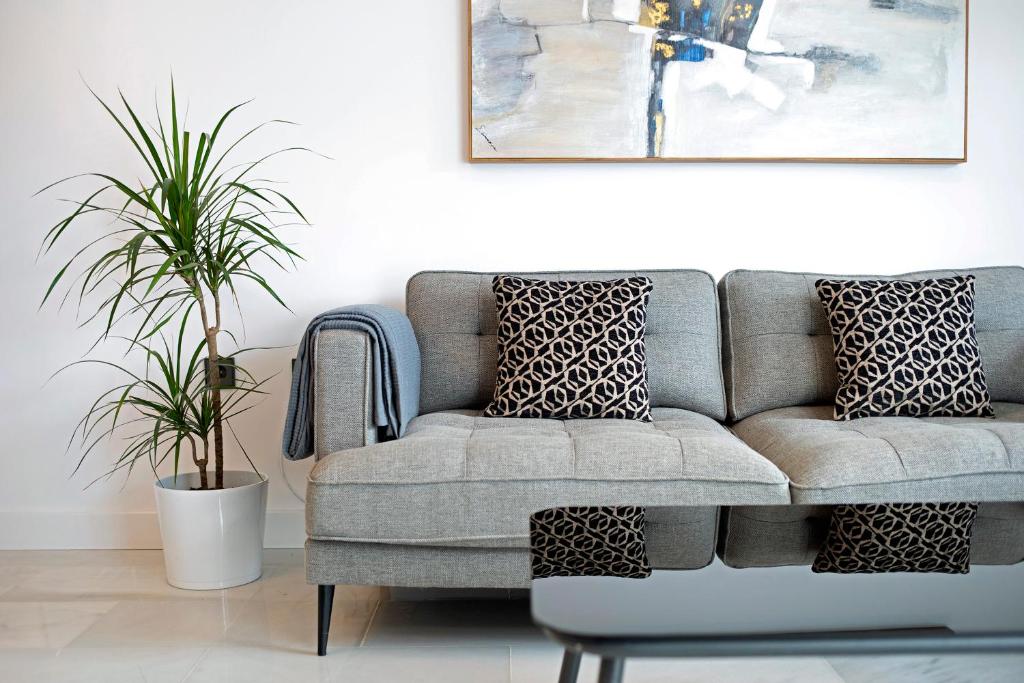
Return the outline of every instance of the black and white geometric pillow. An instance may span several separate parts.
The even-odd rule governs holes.
[[[496,297],[498,366],[493,399],[484,411],[485,416],[570,419],[585,418],[615,418],[651,421],[648,389],[645,345],[646,307],[654,284],[647,277],[634,277],[605,281],[570,282],[537,280],[499,274],[491,284]]]
[[[814,573],[867,573],[920,572],[964,574],[969,572],[971,531],[979,509],[976,503],[899,503],[892,504],[841,505],[833,508],[828,535],[812,566]]]
[[[644,507],[625,506],[621,507],[567,507],[547,509],[530,516],[530,535],[532,579],[556,576],[611,576],[629,578],[646,578],[652,573],[646,551],[645,528],[645,511]]]
[[[835,401],[835,420],[845,420],[874,416],[935,416],[992,417],[993,411],[982,365],[975,325],[974,276],[913,281],[857,281],[817,280],[816,288],[831,327],[839,385]]]

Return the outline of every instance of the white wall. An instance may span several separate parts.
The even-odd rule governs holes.
[[[1024,263],[1024,173],[1020,159],[1024,144],[1023,53],[1018,44],[1024,4],[1013,0],[976,0],[972,3],[969,164],[958,166],[780,165],[469,165],[464,160],[466,26],[463,0],[323,1],[176,2],[3,0],[0,4],[0,214],[3,231],[0,278],[4,301],[0,339],[0,547],[151,547],[158,544],[149,477],[141,470],[125,485],[119,480],[82,490],[106,466],[114,448],[103,448],[70,480],[76,448],[65,454],[66,439],[87,403],[114,378],[99,371],[80,371],[42,386],[49,373],[82,355],[97,330],[76,331],[73,310],[36,309],[58,257],[33,262],[40,237],[62,211],[53,194],[33,198],[31,193],[58,177],[89,169],[133,173],[138,163],[89,95],[78,74],[106,97],[121,87],[130,99],[148,106],[173,69],[180,92],[190,98],[193,129],[209,129],[217,112],[254,96],[242,123],[278,117],[300,121],[301,128],[269,133],[261,150],[296,143],[312,146],[335,160],[292,157],[274,168],[316,225],[294,236],[307,261],[297,273],[278,274],[273,281],[295,310],[295,316],[256,295],[244,298],[249,344],[293,344],[311,315],[329,306],[366,301],[402,305],[405,278],[421,269],[704,268],[717,276],[735,267],[860,272],[897,272],[922,268]],[[259,466],[271,475],[269,545],[297,545],[302,539],[301,505],[281,482],[279,443],[291,349],[263,353],[254,364],[259,372],[283,371],[273,383],[273,396],[239,425]],[[284,468],[301,492],[309,460]]]

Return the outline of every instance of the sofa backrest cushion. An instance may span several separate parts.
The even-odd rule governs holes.
[[[976,324],[984,372],[993,401],[1024,402],[1024,267],[994,267],[960,270],[925,271],[891,276],[861,275],[852,276],[739,270],[728,273],[719,284],[724,344],[723,352],[730,418],[735,421],[769,409],[798,405],[832,403],[838,386],[831,336],[824,310],[813,286],[817,279],[903,279],[914,280],[972,274],[977,278],[975,305]]]
[[[531,278],[557,280],[601,280],[644,275],[655,283],[647,309],[646,348],[651,406],[687,409],[721,420],[726,416],[725,391],[721,368],[721,344],[717,295],[713,278],[705,272],[690,270],[665,271],[509,273]],[[441,410],[484,407],[493,397],[497,361],[496,338],[496,305],[491,283],[495,273],[422,271],[409,280],[407,288],[407,311],[420,345],[422,368],[420,412],[427,413]]]

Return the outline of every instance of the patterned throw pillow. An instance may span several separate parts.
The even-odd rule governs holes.
[[[645,276],[603,281],[577,282],[534,280],[500,274],[493,279],[497,308],[497,343],[498,365],[494,396],[484,413],[487,417],[568,418],[617,418],[651,421],[644,337],[646,321],[646,307],[654,284]]]
[[[865,573],[922,572],[964,574],[969,572],[971,531],[978,511],[978,505],[973,503],[901,503],[891,504],[840,505],[833,508],[828,535],[812,566],[814,573]]]
[[[835,401],[835,419],[842,420],[874,416],[938,416],[993,417],[990,395],[986,383],[976,334],[974,308],[974,276],[914,281],[857,281],[817,280],[816,288],[831,327],[839,385]]]
[[[532,515],[530,521],[531,566],[533,579],[555,576],[612,576],[628,578],[646,578],[652,573],[646,551],[645,530],[645,511],[644,507],[567,507],[548,509]]]

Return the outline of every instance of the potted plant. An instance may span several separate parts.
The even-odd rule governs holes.
[[[44,303],[60,290],[92,311],[85,321],[102,320],[102,340],[119,339],[128,346],[127,357],[143,357],[143,373],[109,361],[90,361],[115,368],[126,380],[99,397],[75,430],[84,450],[78,465],[104,439],[124,437],[123,447],[108,474],[132,470],[140,460],[148,461],[153,473],[168,582],[181,588],[208,589],[240,585],[260,577],[267,480],[258,471],[224,471],[224,433],[232,418],[252,406],[244,400],[260,392],[261,383],[220,353],[220,335],[235,339],[224,325],[223,311],[229,301],[238,306],[238,284],[248,279],[281,305],[285,304],[261,273],[265,267],[282,268],[299,256],[278,237],[281,228],[306,219],[291,200],[253,173],[275,154],[303,148],[287,148],[235,166],[227,158],[265,122],[224,145],[221,139],[224,124],[244,103],[225,111],[211,131],[196,137],[182,126],[172,81],[169,115],[148,128],[121,94],[123,116],[92,92],[146,166],[148,176],[144,180],[121,179],[114,173],[86,173],[61,180],[40,191],[80,178],[89,178],[98,185],[46,234],[41,249],[44,254],[66,239],[92,215],[109,218],[101,234],[78,239],[83,244],[55,274],[43,298]],[[195,472],[179,472],[181,452],[190,454]],[[174,472],[161,478],[157,470],[171,458]],[[131,335],[114,335],[115,328],[130,325]],[[168,341],[165,330],[177,328],[177,338]],[[233,385],[222,380],[221,375],[236,378]],[[191,332],[199,341],[185,342]],[[72,269],[80,274],[71,282]]]

